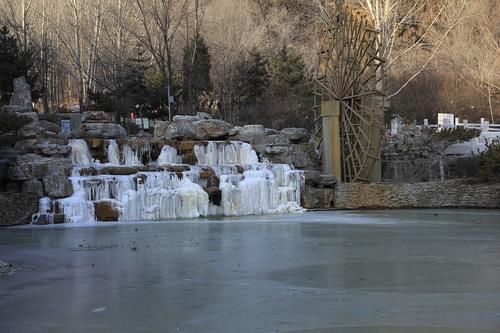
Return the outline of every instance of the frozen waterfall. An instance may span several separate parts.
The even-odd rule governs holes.
[[[254,164],[259,162],[257,154],[250,144],[242,142],[208,142],[206,146],[200,145],[194,146],[194,152],[197,158],[199,165],[212,165],[235,164]]]
[[[80,139],[70,139],[68,145],[72,148],[71,153],[71,157],[73,165],[78,166],[92,166],[94,163],[87,144],[84,140]]]
[[[300,203],[304,177],[303,172],[284,164],[259,163],[257,154],[249,144],[241,142],[210,142],[196,145],[192,150],[198,161],[196,166],[179,165],[183,160],[174,147],[164,145],[156,162],[144,167],[140,158],[148,152],[134,149],[128,144],[123,144],[121,152],[115,140],[109,140],[106,149],[108,163],[120,168],[138,168],[135,174],[111,174],[87,173],[80,175],[83,166],[106,170],[104,165],[94,164],[85,140],[71,140],[73,167],[71,180],[74,193],[71,197],[60,199],[43,198],[40,202],[40,214],[48,215],[47,220],[51,220],[49,215],[64,214],[65,222],[79,222],[105,220],[124,221],[156,220],[221,215],[229,216],[263,214],[270,214],[301,211]]]

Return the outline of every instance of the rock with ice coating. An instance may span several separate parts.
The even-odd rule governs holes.
[[[120,164],[120,152],[119,147],[116,141],[114,140],[110,140],[106,149],[106,153],[108,162],[109,164],[118,165]]]
[[[92,166],[94,163],[87,144],[84,140],[80,139],[73,139],[68,141],[71,148],[71,157],[73,165],[84,166]]]
[[[179,168],[170,165],[163,171],[147,171],[151,166],[136,166],[129,172],[109,174],[96,171],[108,168],[124,168],[123,163],[119,166],[105,166],[98,164],[92,167],[81,168],[83,164],[92,160],[85,141],[81,140],[73,140],[69,143],[75,148],[73,158],[77,165],[70,176],[73,193],[69,198],[57,199],[65,188],[54,188],[49,194],[53,200],[40,202],[39,220],[54,221],[64,215],[66,222],[83,222],[99,220],[125,221],[158,220],[176,218],[191,218],[221,214],[230,215],[268,214],[300,211],[301,192],[304,182],[303,172],[294,170],[287,165],[278,165],[258,163],[257,154],[247,142],[209,142],[204,145],[197,145],[194,150],[200,164],[206,166],[178,166]],[[139,157],[145,154],[125,143],[121,152],[129,164],[139,163]],[[179,158],[175,149],[164,145],[157,164],[170,163]],[[56,187],[56,183],[64,184],[62,180],[56,181],[52,179],[44,179],[44,185]],[[109,151],[116,151],[116,142],[108,141],[108,155],[115,155]],[[117,160],[116,156],[107,160]],[[46,207],[51,207],[49,213]]]
[[[179,156],[176,149],[167,145],[165,145],[162,149],[157,161],[157,165],[162,166],[160,165],[173,164],[181,164],[182,162],[182,156]]]
[[[198,165],[211,165],[234,164],[254,164],[259,162],[258,157],[254,149],[248,143],[235,141],[236,142],[219,142],[209,141],[206,146],[202,145],[198,145],[194,147],[194,152],[198,162]]]

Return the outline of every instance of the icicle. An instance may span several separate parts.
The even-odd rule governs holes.
[[[139,160],[139,156],[137,150],[132,149],[128,144],[124,144],[122,148],[122,161],[124,165],[129,166],[141,166],[143,165],[141,161]]]
[[[120,163],[120,156],[119,147],[116,141],[114,140],[110,140],[106,151],[107,153],[108,164],[119,165]]]
[[[210,165],[237,164],[254,164],[259,162],[257,154],[250,144],[238,141],[226,142],[219,142],[209,141],[206,146],[200,145],[196,145],[194,149],[195,156],[197,157],[198,165]]]

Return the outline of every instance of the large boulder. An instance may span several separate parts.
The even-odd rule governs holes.
[[[263,125],[246,125],[242,128],[240,128],[239,133],[239,140],[246,142],[247,142],[253,145],[262,144],[266,142],[266,136],[265,129]]]
[[[176,118],[173,122],[169,123],[165,131],[164,138],[168,140],[195,140],[197,136],[195,127],[192,121],[185,120],[182,118]],[[189,116],[182,116],[185,117],[191,117]],[[179,115],[175,117],[180,117]]]
[[[118,209],[114,206],[112,202],[108,201],[101,201],[99,202],[95,202],[94,205],[96,219],[99,221],[107,221],[109,222],[114,221],[118,221],[119,217],[120,214]]]
[[[28,110],[32,108],[31,87],[26,81],[25,77],[24,76],[17,78],[13,81],[14,90],[10,100],[10,105],[15,106],[22,107],[28,109]]]
[[[43,183],[44,191],[46,195],[52,198],[62,198],[71,196],[73,193],[72,182],[68,179],[67,175],[62,172],[58,172],[56,173],[50,174],[44,177],[42,181]]]
[[[222,120],[212,119],[208,119],[197,121],[193,123],[196,132],[197,140],[220,140],[225,139],[229,136],[229,132],[232,128],[232,125]]]
[[[119,138],[123,138],[127,136],[127,132],[121,125],[113,123],[83,123],[81,127],[83,137],[90,138],[115,139]]]
[[[102,111],[87,111],[82,113],[82,122],[87,123],[112,123],[113,121],[113,113],[106,112]]]
[[[258,153],[264,158],[273,163],[289,164],[299,169],[306,170],[319,170],[321,166],[319,158],[313,143],[291,144],[278,144],[256,145],[255,147]]]
[[[286,128],[282,130],[281,129],[281,133],[287,137],[290,143],[296,144],[301,143],[306,143],[310,140],[310,136],[306,129],[302,128]]]

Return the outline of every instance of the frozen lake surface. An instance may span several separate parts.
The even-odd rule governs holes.
[[[48,226],[0,229],[0,260],[16,264],[18,272],[0,280],[0,332],[86,332],[190,332],[239,333],[245,332],[360,333],[393,332],[416,333],[439,333],[500,332],[500,211],[470,210],[422,210],[416,211],[340,212],[313,212],[295,215],[195,220],[191,221]]]

